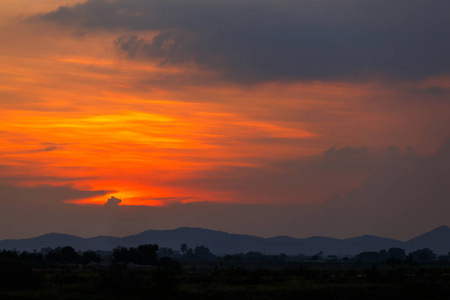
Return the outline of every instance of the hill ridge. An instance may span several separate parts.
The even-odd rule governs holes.
[[[377,251],[394,247],[399,247],[411,252],[418,249],[429,248],[439,254],[447,254],[450,250],[450,230],[448,226],[443,225],[405,242],[373,235],[364,235],[350,238],[340,239],[322,236],[315,236],[304,238],[296,238],[284,235],[266,238],[251,235],[227,233],[223,231],[196,227],[180,227],[168,230],[150,229],[136,234],[123,237],[105,236],[107,235],[85,238],[74,235],[53,232],[32,238],[24,239],[14,239],[0,240],[0,249],[12,249],[32,251],[47,247],[70,246],[78,250],[111,250],[117,246],[132,247],[148,243],[155,243],[162,247],[168,247],[177,250],[182,243],[186,243],[190,247],[205,245],[214,253],[218,255],[257,251],[268,254],[286,253],[290,255],[307,254],[315,254],[321,251],[326,254],[352,255],[367,251]]]

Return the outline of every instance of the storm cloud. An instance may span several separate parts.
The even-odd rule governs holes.
[[[450,2],[443,0],[431,1],[390,1],[386,0],[366,1],[347,0],[338,2],[329,0],[319,1],[308,0],[294,1],[251,1],[153,0],[90,0],[77,5],[61,7],[54,11],[37,16],[33,19],[43,20],[88,31],[93,30],[117,30],[116,48],[130,59],[146,59],[157,62],[162,67],[168,65],[184,66],[195,65],[215,72],[226,79],[237,82],[253,82],[285,80],[358,80],[380,76],[391,79],[418,79],[448,73],[450,64],[450,40],[447,35],[450,30]],[[148,37],[149,32],[153,32],[153,37]]]

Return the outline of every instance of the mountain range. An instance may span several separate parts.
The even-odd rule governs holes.
[[[71,235],[56,233],[52,233],[29,239],[12,239],[0,241],[0,249],[26,251],[40,250],[45,247],[54,247],[70,246],[78,250],[111,250],[119,245],[125,247],[135,247],[139,245],[152,243],[157,244],[161,247],[169,247],[178,251],[182,243],[186,243],[188,247],[193,247],[203,245],[207,247],[216,255],[241,253],[256,251],[267,254],[275,254],[284,253],[290,255],[304,254],[308,255],[315,254],[321,251],[325,254],[346,255],[353,255],[367,251],[377,251],[397,247],[405,249],[407,253],[419,249],[430,248],[437,254],[448,254],[450,250],[450,228],[446,226],[442,226],[405,242],[392,239],[368,235],[344,239],[324,237],[294,238],[287,236],[280,236],[267,238],[238,234],[232,234],[207,229],[186,227],[170,230],[150,230],[134,235],[123,237],[100,236],[89,238],[83,238]]]

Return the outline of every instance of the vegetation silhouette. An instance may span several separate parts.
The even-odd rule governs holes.
[[[125,263],[134,263],[140,265],[152,265],[156,264],[157,260],[157,252],[159,248],[157,244],[144,244],[146,245],[141,245],[136,248],[131,247],[129,248],[119,246],[119,247],[114,248],[113,252],[112,261],[116,263],[120,262]]]
[[[91,251],[77,251],[71,247],[44,248],[39,252],[4,250],[0,252],[0,299],[146,299],[150,298],[171,299],[326,299],[443,299],[450,291],[450,255],[438,256],[426,248],[406,254],[404,249],[392,248],[375,252],[364,252],[352,257],[326,256],[322,254],[289,256],[285,254],[269,255],[254,251],[245,253],[216,256],[203,244],[192,249],[185,244],[181,246],[179,251],[169,248],[161,248],[154,244],[148,244],[135,247],[117,247],[112,252]]]

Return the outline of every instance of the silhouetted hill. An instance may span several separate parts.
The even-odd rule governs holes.
[[[441,226],[427,233],[421,235],[406,242],[405,242],[404,246],[407,251],[413,251],[418,249],[429,248],[435,252],[439,254],[446,254],[450,252],[450,228],[446,226]]]
[[[54,233],[50,233],[35,238],[16,240],[11,239],[5,240],[0,241],[0,249],[7,249],[26,250],[28,251],[39,250],[46,247],[50,247],[54,248],[63,245],[70,245],[73,247],[77,246],[81,248],[83,243],[84,239],[79,237],[65,234]]]
[[[356,250],[357,254],[358,253],[369,251],[377,251],[383,249],[388,249],[392,247],[403,247],[403,242],[397,240],[370,235],[363,235],[363,236],[352,238],[345,239],[346,244]]]
[[[255,250],[254,246],[258,246],[262,244],[264,240],[263,238],[253,236],[236,234],[231,234],[223,232],[206,229],[185,227],[172,230],[149,230],[136,235],[122,238],[121,243],[125,246],[138,246],[143,240],[148,241],[153,241],[161,246],[173,248],[179,250],[181,243],[186,243],[189,247],[193,247],[201,245],[205,245],[214,253],[235,253],[241,251],[235,251],[238,249],[248,249]]]
[[[273,254],[284,253],[289,255],[306,254],[315,254],[321,251],[325,254],[352,255],[367,251],[377,251],[394,247],[405,248],[408,252],[429,247],[438,254],[447,254],[450,250],[450,228],[443,226],[406,242],[381,237],[366,235],[358,237],[345,239],[339,239],[324,237],[296,238],[281,236],[270,238],[263,238],[254,236],[228,233],[206,229],[185,227],[172,230],[150,230],[134,235],[121,238],[105,236],[86,238],[63,234],[53,233],[34,238],[17,240],[6,240],[0,241],[0,249],[11,249],[33,251],[46,247],[71,246],[78,250],[112,250],[115,246],[136,247],[142,244],[155,243],[162,247],[169,247],[178,251],[181,244],[186,243],[188,247],[203,245],[208,247],[215,254],[226,254],[245,253],[249,251],[257,251],[267,254]]]

